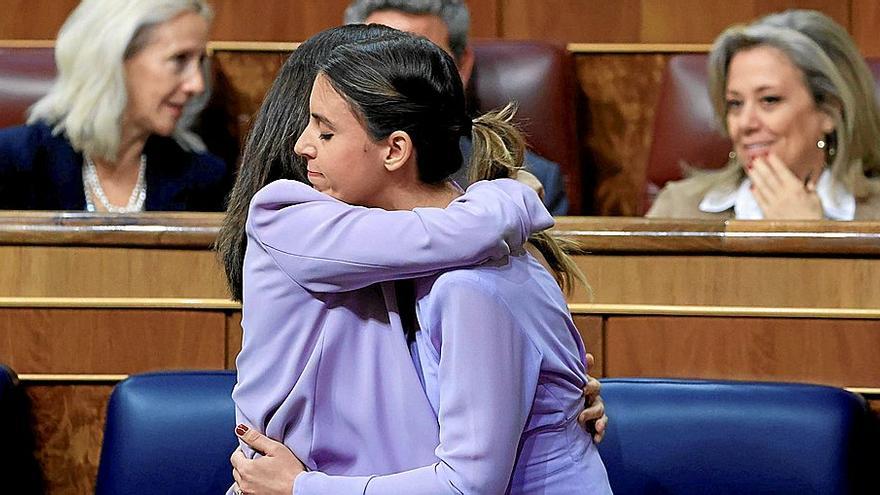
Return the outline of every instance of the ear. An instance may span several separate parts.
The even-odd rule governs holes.
[[[820,122],[822,131],[824,135],[830,134],[835,131],[836,125],[836,121],[834,117],[825,112],[822,112],[822,117]]]
[[[395,171],[403,167],[409,160],[413,156],[414,148],[412,140],[406,131],[393,131],[386,139],[387,152],[384,161],[384,168],[390,172]]]
[[[826,104],[819,106],[820,114],[820,125],[822,133],[827,136],[835,131],[838,121],[842,121],[842,108],[837,102],[826,102]]]

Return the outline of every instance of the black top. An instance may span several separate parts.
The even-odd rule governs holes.
[[[0,209],[39,210],[85,210],[86,204],[82,175],[83,155],[74,150],[64,135],[53,135],[50,127],[41,123],[0,130]],[[224,162],[210,154],[185,151],[173,139],[154,135],[149,138],[143,150],[147,160],[146,175],[147,192],[144,209],[148,211],[222,211],[232,183],[232,172]]]

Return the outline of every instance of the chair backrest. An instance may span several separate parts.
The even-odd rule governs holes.
[[[14,372],[4,365],[0,365],[0,422],[3,426],[4,436],[4,445],[0,452],[0,465],[3,471],[10,474],[7,478],[8,486],[4,486],[4,491],[15,493],[43,493],[43,482],[41,470],[35,456],[34,436],[30,416],[29,401]]]
[[[52,48],[1,48],[0,53],[0,128],[24,124],[26,120],[26,110],[34,103],[48,92],[56,76],[56,69],[54,57],[54,52]]]
[[[518,105],[517,122],[526,135],[530,146],[536,153],[559,164],[565,179],[571,214],[581,214],[582,182],[581,160],[577,124],[577,88],[572,55],[563,47],[536,41],[479,40],[472,43],[475,55],[474,73],[469,84],[468,93],[475,108],[482,112],[499,108],[514,100]]]
[[[658,103],[655,112],[652,140],[646,171],[645,196],[643,200],[643,212],[649,208],[656,194],[666,182],[682,179],[682,164],[700,168],[717,168],[723,166],[731,149],[731,143],[720,131],[715,121],[713,108],[708,94],[707,73],[708,56],[704,54],[681,54],[670,57],[664,72]]]
[[[238,445],[234,432],[235,424],[234,405],[230,395],[236,380],[234,371],[186,371],[153,373],[131,376],[115,387],[109,402],[96,489],[96,494],[112,494],[143,495],[155,493],[193,495],[224,493],[233,482],[229,457]]]
[[[833,387],[799,384],[635,379],[607,379],[602,381],[602,393],[610,420],[605,440],[598,446],[616,495],[655,494],[683,495],[712,493],[716,495],[735,494],[801,495],[810,494],[849,494],[867,491],[864,468],[868,458],[867,442],[871,432],[870,415],[863,400],[854,394]]]
[[[683,164],[697,168],[718,168],[726,164],[731,147],[730,140],[723,135],[715,118],[708,92],[708,54],[681,54],[670,57],[663,76],[659,100],[656,108],[652,141],[646,169],[646,179],[642,204],[644,213],[650,206],[657,192],[669,181],[680,180],[683,176]],[[875,81],[880,81],[880,58],[868,58],[866,62],[874,75]],[[875,94],[880,102],[880,84],[875,89]]]

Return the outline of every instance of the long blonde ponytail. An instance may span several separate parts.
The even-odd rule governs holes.
[[[473,120],[472,130],[473,148],[469,166],[471,182],[503,178],[515,178],[518,172],[524,168],[525,142],[523,135],[512,122],[516,112],[516,105],[509,103],[500,110],[491,111]],[[545,258],[555,279],[564,293],[570,294],[577,281],[589,290],[589,286],[583,273],[573,260],[570,255],[581,251],[574,242],[553,235],[545,231],[531,235],[529,240]]]

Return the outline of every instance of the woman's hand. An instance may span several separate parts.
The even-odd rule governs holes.
[[[585,408],[578,416],[578,421],[586,430],[592,434],[594,443],[599,444],[604,437],[608,422],[608,418],[605,414],[604,402],[600,394],[601,385],[597,379],[587,375],[587,382],[583,390],[583,394],[585,399]],[[594,366],[594,358],[592,354],[586,353],[587,365],[587,371]]]
[[[233,468],[233,475],[238,488],[238,493],[252,495],[289,495],[293,493],[293,487],[296,476],[305,471],[305,467],[299,459],[283,444],[267,437],[255,430],[244,425],[237,425],[236,432],[239,438],[263,456],[256,459],[248,459],[239,448],[230,457]]]
[[[541,200],[544,201],[544,186],[536,176],[524,169],[518,170],[514,179],[532,188],[538,195]]]
[[[765,157],[756,157],[746,171],[752,183],[752,192],[766,219],[783,219],[800,220],[823,219],[823,212],[820,200],[815,189],[815,184],[818,179],[818,174],[808,177],[805,181],[801,180],[774,154],[770,154]]]

